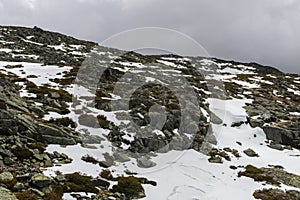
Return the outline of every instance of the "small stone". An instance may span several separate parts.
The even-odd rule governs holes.
[[[232,149],[228,147],[223,148],[223,150],[227,152],[232,152]]]
[[[46,164],[43,166],[48,167],[52,167],[53,165],[51,161],[50,160],[46,160],[44,163]]]
[[[250,148],[247,149],[243,151],[247,156],[252,157],[259,157],[259,156],[255,151]]]
[[[238,141],[236,141],[237,144],[241,146],[242,146],[242,143]]]
[[[271,144],[267,146],[269,147],[276,150],[283,151],[284,149],[282,145],[278,144]]]
[[[238,121],[240,122],[233,122],[231,125],[231,127],[239,127],[246,122],[242,121]]]
[[[59,158],[60,157],[60,153],[59,153],[56,151],[54,151],[53,154],[56,158]]]
[[[222,164],[223,163],[222,158],[218,156],[213,156],[215,157],[211,157],[207,160],[211,163],[215,163]]]
[[[60,157],[64,159],[68,159],[68,155],[67,155],[63,153],[61,153]]]
[[[60,94],[59,94],[56,92],[50,92],[48,95],[49,97],[55,99],[59,99],[60,98]]]
[[[64,162],[66,164],[72,163],[72,159],[68,158],[69,159],[65,159]]]
[[[23,191],[21,190],[25,189],[25,185],[22,183],[16,183],[16,184],[13,189],[15,191]]]
[[[41,154],[34,154],[33,156],[36,160],[41,161],[43,161],[43,155]]]
[[[231,169],[234,170],[239,169],[235,166],[232,165],[228,167]]]
[[[148,168],[156,166],[156,163],[155,163],[147,158],[143,156],[142,157],[137,159],[138,168],[139,167],[144,168]]]
[[[122,162],[126,162],[130,161],[130,159],[125,153],[119,152],[115,152],[113,155],[116,160],[117,161]]]
[[[66,180],[65,176],[61,174],[60,174],[56,176],[55,179],[56,181],[61,182],[65,182]]]
[[[45,193],[44,193],[39,190],[35,188],[30,188],[30,190],[34,193],[39,195],[40,197],[44,197],[45,195]]]

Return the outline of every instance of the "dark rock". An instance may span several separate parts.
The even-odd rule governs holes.
[[[271,144],[267,146],[273,149],[280,150],[278,151],[283,151],[284,149],[282,145],[278,144]]]
[[[67,145],[73,145],[77,144],[76,140],[73,138],[58,137],[46,135],[43,136],[44,141],[50,144],[54,144]]]
[[[61,97],[59,93],[55,92],[50,92],[48,95],[49,97],[55,99],[59,99]]]
[[[239,127],[246,122],[242,121],[238,121],[240,122],[233,122],[231,125],[231,127]]]
[[[55,127],[46,125],[45,124],[41,124],[39,125],[40,127],[40,131],[42,135],[52,136],[57,137],[61,137],[66,136],[63,133],[63,131]]]
[[[259,156],[255,151],[250,148],[247,149],[243,151],[247,156],[252,157],[259,157]]]
[[[31,183],[35,186],[39,188],[43,188],[50,185],[51,183],[51,179],[48,177],[42,174],[38,174],[34,175],[31,179]]]
[[[6,110],[7,108],[6,103],[0,100],[0,110]]]
[[[8,165],[13,165],[15,163],[14,160],[13,160],[9,157],[5,157],[4,160],[4,164],[10,166]]]
[[[98,118],[92,115],[82,114],[84,115],[79,116],[79,120],[78,118],[79,121],[78,121],[80,125],[84,125],[85,126],[94,128],[98,128],[100,127],[99,123],[97,119]]]
[[[212,157],[211,157],[207,160],[211,163],[215,163],[222,164],[223,162],[221,157],[219,156],[214,156]]]
[[[104,179],[102,178],[96,178],[91,180],[94,186],[95,185],[96,187],[100,187],[107,188],[110,186],[110,183]]]
[[[264,126],[263,129],[267,137],[267,139],[272,140],[277,143],[283,144],[285,145],[289,145],[296,148],[300,148],[300,144],[298,140],[296,140],[296,138],[294,134],[290,130],[277,127],[269,126]]]

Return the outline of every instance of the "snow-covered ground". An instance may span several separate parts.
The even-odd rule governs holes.
[[[239,99],[223,100],[211,98],[207,100],[210,104],[210,108],[216,115],[220,117],[227,126],[214,124],[212,126],[214,135],[216,136],[218,143],[215,147],[221,149],[227,147],[233,148],[238,150],[242,157],[238,158],[231,155],[231,161],[226,161],[222,164],[214,164],[208,162],[208,157],[200,153],[193,150],[177,151],[171,151],[167,153],[159,153],[151,159],[158,165],[147,169],[138,167],[135,158],[125,163],[117,163],[109,169],[116,175],[125,175],[124,170],[137,172],[138,176],[145,177],[158,183],[156,187],[149,185],[144,185],[145,191],[147,196],[145,200],[161,199],[176,200],[195,199],[203,200],[248,199],[255,199],[252,195],[255,190],[268,187],[249,178],[242,177],[238,179],[237,174],[242,169],[234,170],[230,169],[229,166],[245,166],[249,164],[259,167],[266,167],[269,165],[280,165],[284,167],[286,171],[300,175],[300,162],[298,150],[290,150],[278,151],[267,147],[265,133],[259,128],[251,128],[249,124],[244,124],[239,127],[230,127],[233,122],[246,121],[247,115],[243,107],[247,103],[251,103],[252,99]],[[104,160],[103,153],[113,153],[113,147],[111,143],[106,140],[99,144],[92,145],[97,148],[88,148],[78,145],[63,147],[56,145],[48,145],[47,152],[57,151],[66,154],[73,159],[72,163],[45,169],[44,174],[54,176],[56,170],[66,173],[80,172],[97,178],[102,169],[100,166],[82,161],[81,157],[88,154],[100,160]],[[28,79],[38,85],[47,84],[57,87],[57,84],[50,82],[50,79],[58,78],[62,78],[62,72],[70,70],[70,67],[44,66],[34,63],[22,63],[0,62],[0,70],[13,73],[20,77],[25,78],[29,75],[34,75],[38,78],[30,78]],[[224,68],[218,70],[218,74],[205,76],[210,79],[224,80],[236,77],[236,74],[248,73],[252,73],[250,67],[242,66],[237,66],[240,68],[234,68],[229,64],[224,64],[216,63],[210,60],[203,59],[201,62],[202,66],[214,64]],[[78,124],[78,115],[74,113],[74,109],[81,109],[88,108],[90,114],[98,115],[102,114],[117,125],[127,122],[118,120],[114,112],[99,111],[91,106],[88,100],[81,99],[81,104],[74,108],[70,107],[71,113],[67,115],[73,119]],[[83,129],[93,135],[103,136],[109,132],[103,129],[98,129],[87,127],[79,124],[76,130],[83,133]],[[259,83],[263,82],[260,78],[256,78],[254,83],[235,80],[235,83],[247,88],[259,88]],[[126,67],[134,67],[141,69],[145,66],[139,63],[126,63],[118,62],[125,66],[122,70],[125,72],[130,69]],[[254,149],[259,155],[259,157],[249,158],[242,151],[249,148]],[[87,89],[78,87],[75,95],[92,96]],[[164,58],[164,60],[158,60],[159,63],[174,67],[174,59]],[[57,113],[51,112],[43,118],[45,119],[65,117]],[[8,69],[3,66],[8,65],[16,65],[23,64],[23,68]],[[63,46],[53,46],[55,49],[63,51],[65,47]],[[299,92],[290,88],[289,91],[300,96]],[[74,90],[73,84],[67,90],[72,93]],[[147,76],[146,81],[153,81],[156,79]],[[23,96],[30,96],[25,91],[21,91]],[[300,189],[283,186],[283,188],[300,190]],[[70,195],[66,194],[64,199],[71,199]],[[299,115],[298,111],[293,113],[293,115]],[[73,46],[75,50],[81,47]],[[177,66],[177,68],[184,68],[184,66]],[[5,48],[0,51],[8,51]],[[264,82],[271,85],[271,82]],[[113,98],[120,98],[117,95]]]
[[[249,164],[259,167],[266,167],[269,165],[281,165],[289,172],[299,174],[300,159],[293,155],[299,155],[299,150],[285,150],[281,152],[267,147],[265,141],[265,135],[260,128],[252,128],[248,125],[243,125],[237,128],[236,127],[217,125],[213,124],[213,129],[218,142],[216,146],[218,148],[230,147],[238,150],[242,157],[238,158],[231,156],[232,161],[226,161],[222,164],[213,164],[208,162],[208,157],[200,153],[193,150],[179,151],[172,151],[163,154],[159,154],[151,160],[158,164],[150,169],[139,168],[134,159],[125,163],[117,163],[117,165],[110,168],[117,175],[122,175],[127,168],[130,171],[137,172],[139,176],[145,177],[158,183],[156,187],[149,185],[144,185],[147,197],[146,200],[161,199],[178,200],[185,199],[214,200],[233,199],[254,199],[252,193],[257,189],[269,187],[245,177],[237,178],[237,173],[242,169],[236,170],[229,169],[229,166],[245,166]],[[101,167],[82,161],[81,157],[88,154],[93,156],[99,160],[103,160],[103,153],[107,152],[111,152],[111,146],[108,142],[104,142],[101,149],[99,144],[97,149],[90,149],[84,148],[79,145],[64,148],[56,145],[50,145],[47,150],[50,152],[56,151],[65,153],[74,159],[71,164],[49,168],[44,173],[48,175],[53,175],[56,170],[68,173],[80,171],[88,175],[95,177],[99,175]],[[228,125],[242,120],[246,120],[246,113],[243,107],[246,102],[251,102],[251,100],[229,100],[209,99],[211,110],[217,114]],[[251,158],[246,156],[242,151],[248,148],[252,148],[258,153],[260,157]],[[283,186],[283,188],[292,189],[297,189],[287,186]],[[91,132],[96,131],[86,127]],[[238,145],[237,141],[242,143],[242,146]],[[224,112],[224,104],[226,111]]]

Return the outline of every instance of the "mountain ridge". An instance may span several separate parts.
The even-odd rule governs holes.
[[[300,76],[296,74],[286,74],[272,67],[267,67],[254,63],[244,63],[213,58],[191,57],[172,55],[145,55],[99,46],[95,43],[80,40],[57,33],[45,31],[37,27],[31,28],[0,26],[0,167],[0,198],[25,199],[83,199],[132,199],[136,198],[151,199],[213,199],[232,198],[221,188],[228,188],[240,198],[268,200],[276,195],[282,199],[299,199],[300,183],[299,171],[297,167],[300,145]],[[279,189],[280,184],[285,190]]]

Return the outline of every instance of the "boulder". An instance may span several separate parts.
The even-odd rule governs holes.
[[[259,157],[259,156],[253,149],[249,148],[243,151],[247,156],[252,157]]]
[[[113,157],[114,155],[115,160],[121,162],[126,162],[130,161],[130,159],[125,153],[121,152],[114,152]]]
[[[54,144],[67,145],[73,145],[77,144],[76,140],[73,138],[61,137],[57,137],[45,135],[43,137],[44,141],[50,144]]]
[[[13,180],[14,178],[14,176],[9,172],[4,172],[0,174],[0,182],[9,182]]]
[[[143,156],[137,159],[137,161],[138,167],[145,168],[150,168],[156,166],[156,163],[155,163],[144,156]]]
[[[45,124],[41,124],[39,125],[40,129],[40,133],[43,135],[51,136],[60,137],[64,136],[63,131],[55,127],[46,125]]]
[[[80,116],[79,115],[78,121],[80,125],[84,125],[85,126],[94,128],[98,128],[100,127],[97,117],[96,117],[92,115],[84,114]]]
[[[101,144],[101,142],[105,140],[105,139],[97,135],[94,135],[84,134],[80,136],[81,140],[83,144]]]
[[[14,194],[9,190],[5,188],[1,187],[0,188],[0,199],[7,200],[18,200]]]
[[[299,142],[298,142],[294,140],[296,139],[292,131],[278,127],[272,126],[264,126],[263,129],[266,135],[267,139],[272,140],[277,143],[285,145],[289,145],[295,147],[295,148],[299,148],[300,146]]]
[[[281,151],[284,150],[283,146],[279,144],[271,144],[267,146],[273,149]]]
[[[35,174],[31,179],[31,183],[35,186],[39,188],[43,188],[50,185],[51,183],[51,179],[48,177],[42,174]]]
[[[223,162],[221,157],[217,156],[212,156],[214,157],[211,157],[207,160],[211,163],[215,163],[222,164]]]

